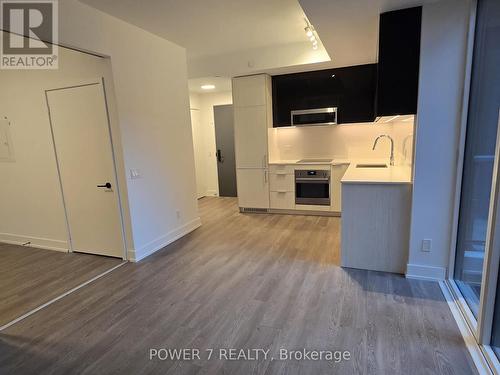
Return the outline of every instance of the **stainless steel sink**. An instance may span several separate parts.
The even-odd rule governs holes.
[[[306,164],[323,163],[330,163],[334,160],[332,159],[302,159],[298,161],[297,164]]]
[[[388,167],[387,164],[358,164],[357,163],[356,168],[386,168]]]

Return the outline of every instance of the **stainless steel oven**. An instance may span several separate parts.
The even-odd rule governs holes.
[[[296,197],[295,202],[299,205],[313,205],[330,206],[331,202],[330,193],[330,171],[326,170],[295,170],[295,191]]]

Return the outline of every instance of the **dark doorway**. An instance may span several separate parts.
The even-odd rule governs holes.
[[[237,197],[236,178],[236,170],[234,144],[233,105],[221,105],[219,106],[214,106],[214,117],[216,138],[218,179],[219,187],[219,196],[232,197]]]

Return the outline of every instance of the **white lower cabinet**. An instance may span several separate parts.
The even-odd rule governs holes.
[[[272,209],[295,210],[295,181],[294,170],[287,166],[271,166],[270,183],[270,206]]]
[[[295,192],[286,191],[288,192],[282,191],[276,192],[271,190],[270,195],[270,207],[273,209],[283,209],[290,210],[295,209]]]
[[[333,165],[331,175],[331,211],[340,213],[342,211],[341,202],[342,202],[341,195],[341,180],[347,169],[350,164],[342,164],[338,165]]]
[[[237,187],[238,191],[239,207],[244,208],[255,208],[268,209],[270,206],[269,191],[269,178],[267,169],[237,169]]]
[[[296,165],[291,165],[279,164],[277,165],[270,165],[269,168],[271,174],[289,174],[293,175],[295,171]]]
[[[295,210],[299,213],[303,211],[330,212],[337,213],[341,213],[341,180],[349,164],[329,165],[278,164],[280,165],[270,165],[269,170],[256,168],[237,168],[239,206],[242,208],[261,208],[279,210]],[[330,190],[331,204],[327,206],[309,205],[297,205],[295,202],[295,171],[298,170],[331,170]]]
[[[276,174],[270,173],[270,190],[276,192],[283,192],[285,191],[290,192],[294,192],[294,174]]]

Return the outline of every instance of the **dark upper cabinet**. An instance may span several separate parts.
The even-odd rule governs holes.
[[[394,11],[380,14],[379,54],[379,63],[308,72],[274,76],[272,78],[273,100],[273,127],[291,126],[291,110],[315,109],[329,107],[337,107],[337,123],[373,122],[377,116],[416,114],[417,108],[422,6]]]
[[[376,64],[363,65],[316,71],[274,76],[272,78],[273,100],[273,127],[291,126],[291,110],[313,109],[329,107],[338,107],[338,123],[370,122],[375,120],[375,95],[377,71]]]
[[[388,12],[380,14],[378,78],[376,100],[376,116],[415,114],[417,110],[418,84],[419,72],[420,43],[422,7],[417,7]]]

